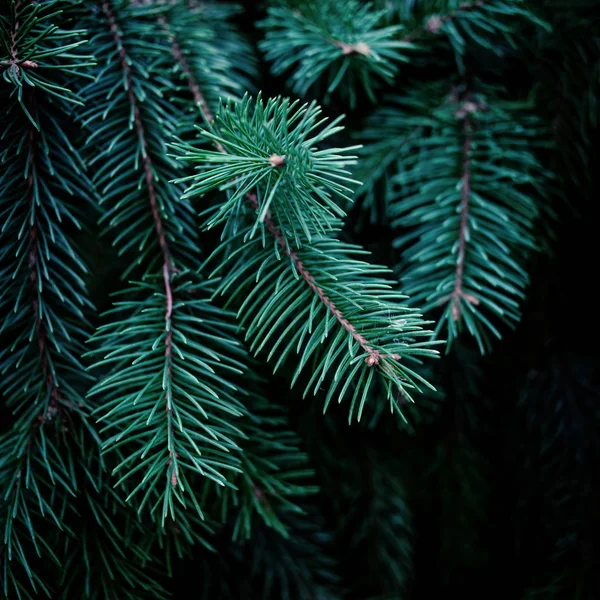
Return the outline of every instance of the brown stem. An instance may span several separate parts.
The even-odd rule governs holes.
[[[381,351],[374,349],[365,337],[356,331],[355,327],[349,322],[326,294],[303,264],[297,254],[286,242],[283,235],[272,219],[267,215],[263,222],[282,250],[293,262],[297,271],[308,286],[319,298],[338,322],[352,337],[368,355],[365,359],[367,366],[373,366],[383,362],[382,368],[390,373],[390,369],[386,365],[386,357],[382,355]],[[201,109],[206,120],[210,123],[213,117],[209,109],[203,110],[206,103],[193,74],[175,38],[171,35],[172,43],[172,54],[178,61],[187,78],[189,88],[196,103]],[[258,202],[256,194],[246,193],[246,200],[258,211]],[[276,164],[272,163],[274,167],[279,166],[284,157],[278,157]],[[220,152],[226,153],[222,145],[217,143],[217,147]],[[399,355],[393,353],[390,357],[395,360],[400,360]],[[163,18],[163,27],[168,28]]]
[[[172,368],[172,337],[171,322],[173,306],[173,299],[171,283],[171,276],[174,270],[164,226],[159,207],[151,158],[148,149],[148,145],[139,105],[134,90],[132,73],[123,41],[116,19],[108,0],[103,0],[102,8],[107,18],[113,39],[118,49],[119,58],[122,70],[125,76],[125,85],[128,98],[133,113],[135,130],[139,141],[142,147],[142,162],[150,207],[153,220],[163,261],[163,276],[166,300],[165,317],[165,358],[168,378],[170,379]],[[172,408],[167,401],[166,413],[172,437],[174,434],[172,419]],[[174,469],[171,476],[171,483],[174,488],[177,484],[177,478]],[[166,396],[170,394],[170,383],[167,384]]]
[[[43,319],[43,314],[40,310],[38,292],[39,277],[38,262],[39,247],[38,243],[37,210],[34,192],[35,170],[35,159],[37,151],[37,143],[35,129],[31,125],[28,137],[29,154],[28,165],[27,190],[26,194],[32,216],[32,225],[29,232],[29,239],[30,243],[28,257],[29,274],[33,313],[36,320],[35,330],[37,334],[38,348],[44,380],[50,395],[50,400],[46,409],[37,419],[40,424],[52,418],[58,410],[59,404],[62,398],[52,370],[50,353],[48,348],[46,326]],[[30,112],[33,112],[33,95],[28,103]]]
[[[349,55],[362,55],[368,57],[370,56],[372,52],[370,47],[365,42],[349,43],[344,42],[335,40],[332,40],[332,44],[338,47],[342,50],[342,54],[346,56]]]
[[[477,9],[484,5],[485,0],[477,0],[474,2],[464,2],[457,8],[449,12],[442,16],[438,15],[433,15],[426,20],[424,26],[413,31],[402,39],[402,41],[411,42],[420,37],[425,33],[438,34],[444,24],[454,19],[457,15]]]
[[[464,133],[463,152],[463,158],[461,196],[461,207],[459,228],[458,251],[454,288],[450,296],[452,317],[454,321],[460,320],[461,312],[461,302],[463,299],[473,304],[478,304],[480,300],[464,291],[464,273],[467,238],[469,230],[469,206],[471,190],[471,162],[472,140],[472,121],[469,113],[464,115],[463,128]]]

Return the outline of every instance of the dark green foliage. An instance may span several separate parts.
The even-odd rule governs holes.
[[[242,423],[244,438],[239,451],[240,465],[239,474],[234,474],[231,478],[236,487],[224,486],[217,490],[223,522],[232,513],[232,536],[234,540],[251,538],[252,524],[257,517],[284,537],[289,537],[289,532],[284,520],[280,519],[280,513],[302,513],[303,509],[298,503],[303,497],[312,495],[319,490],[315,483],[315,474],[308,457],[302,449],[298,436],[293,432],[281,407],[268,402],[264,395],[264,382],[260,382],[250,369],[244,373],[249,396],[246,401],[249,411]]]
[[[337,525],[346,537],[351,559],[362,564],[363,569],[355,584],[362,597],[403,597],[409,593],[413,577],[413,544],[414,528],[411,504],[405,482],[407,478],[402,461],[391,460],[383,454],[368,451],[362,460],[359,479],[354,479],[351,472],[345,477],[343,495],[345,507],[339,506],[344,519]]]
[[[402,29],[400,25],[386,26],[383,22],[386,11],[373,11],[371,4],[362,5],[358,0],[350,0],[342,4],[333,0],[310,0],[299,3],[297,7],[283,5],[276,3],[268,9],[268,17],[258,24],[265,32],[265,37],[260,45],[275,74],[288,74],[290,86],[297,95],[304,96],[310,91],[327,102],[331,94],[343,95],[351,108],[355,107],[357,90],[362,90],[375,102],[375,92],[381,80],[391,82],[398,69],[398,63],[407,61],[406,50],[411,48],[411,43],[397,38]]]
[[[79,519],[77,526],[78,539],[69,544],[65,553],[66,558],[61,568],[60,598],[118,599],[137,600],[168,597],[168,593],[159,581],[167,575],[156,555],[152,556],[139,542],[143,532],[141,524],[135,520],[133,510],[126,507],[120,498],[106,484],[95,492],[91,491],[84,495],[78,507]]]
[[[260,599],[277,598],[284,600],[292,600],[296,598],[316,598],[327,600],[343,598],[341,591],[342,584],[339,573],[339,566],[332,552],[333,539],[318,511],[306,509],[302,518],[290,512],[281,515],[287,529],[294,531],[294,536],[284,539],[273,530],[262,528],[257,531],[244,549],[241,560],[250,564],[250,576],[256,591],[255,597]]]
[[[218,256],[221,270],[225,272],[218,291],[240,306],[237,315],[245,329],[250,348],[254,353],[267,352],[266,361],[276,358],[274,371],[293,353],[300,357],[295,370],[292,385],[306,366],[310,364],[312,373],[304,391],[304,395],[326,389],[325,408],[334,397],[340,403],[347,393],[352,395],[349,411],[349,420],[360,417],[371,386],[377,380],[381,381],[384,390],[379,400],[400,413],[402,401],[412,401],[411,391],[428,385],[409,365],[412,358],[432,355],[431,342],[420,340],[428,335],[422,328],[423,322],[419,314],[399,304],[404,298],[381,275],[387,271],[357,259],[364,251],[332,239],[324,239],[295,253],[292,259],[277,247],[263,246],[260,237],[245,243],[244,238],[248,236],[248,228],[226,242]],[[310,273],[314,279],[307,281],[304,273]],[[322,302],[323,295],[335,306]],[[239,240],[239,248],[231,245]],[[266,304],[261,298],[271,298]]]
[[[194,494],[193,472],[221,485],[226,484],[225,470],[239,469],[239,462],[231,453],[239,447],[233,439],[241,435],[236,423],[243,410],[236,385],[231,382],[231,374],[242,374],[242,366],[231,350],[239,344],[224,327],[221,313],[201,298],[205,287],[185,280],[184,273],[172,277],[173,314],[165,331],[164,322],[165,295],[155,283],[150,281],[122,293],[136,300],[117,301],[107,316],[111,321],[98,329],[94,339],[102,353],[106,352],[104,344],[110,344],[110,352],[95,364],[95,368],[108,367],[110,372],[89,392],[91,396],[102,395],[99,417],[104,450],[115,453],[117,485],[124,484],[128,499],[140,494],[139,512],[145,506],[160,515],[163,522],[168,514],[174,517],[173,502],[186,504],[185,497],[189,493],[193,508],[203,514]],[[171,339],[169,355],[164,348],[167,336]],[[128,443],[129,439],[136,442],[134,448]]]
[[[36,4],[10,1],[0,12],[1,55],[3,75],[0,91],[1,114],[0,181],[0,276],[3,282],[0,294],[0,363],[2,403],[0,433],[0,519],[3,539],[0,548],[0,593],[1,597],[29,598],[48,593],[50,582],[39,567],[44,561],[59,564],[54,538],[57,528],[65,538],[72,533],[63,523],[80,483],[73,468],[87,449],[80,444],[91,426],[85,395],[91,381],[81,363],[82,346],[92,330],[88,319],[91,307],[83,281],[85,269],[72,237],[93,211],[90,187],[83,160],[73,144],[73,107],[82,104],[75,81],[81,82],[92,59],[81,51],[82,32],[74,27],[72,12],[66,7],[62,29],[54,25],[59,2]]]
[[[435,597],[593,600],[597,597],[598,393],[594,258],[597,223],[590,216],[597,185],[599,41],[595,1],[415,0],[246,2],[179,0],[1,0],[0,9],[0,599],[118,599],[408,600]]]
[[[329,232],[338,225],[337,217],[343,217],[346,213],[338,206],[341,200],[348,202],[353,191],[351,185],[358,183],[351,179],[347,167],[353,164],[354,157],[345,154],[353,148],[333,149],[319,147],[329,138],[341,130],[337,119],[318,130],[326,119],[321,117],[321,109],[313,103],[300,106],[298,102],[290,103],[289,99],[275,98],[264,103],[259,95],[255,107],[249,97],[245,97],[237,106],[233,103],[218,110],[214,123],[216,133],[200,130],[201,134],[216,145],[219,151],[211,151],[188,144],[173,145],[180,161],[202,166],[200,174],[180,180],[191,182],[182,197],[189,198],[201,195],[215,188],[225,190],[233,188],[227,200],[207,222],[206,227],[211,228],[225,221],[223,237],[237,235],[247,193],[256,194],[258,217],[248,237],[253,237],[260,226],[264,237],[265,220],[271,215],[281,226],[281,235],[288,245],[298,247]]]
[[[594,555],[593,548],[600,523],[594,507],[599,487],[594,478],[587,478],[586,473],[597,464],[600,452],[598,392],[598,376],[595,361],[549,348],[548,358],[539,370],[532,368],[520,397],[516,425],[517,432],[522,432],[527,441],[525,447],[512,452],[516,473],[524,491],[517,504],[517,546],[519,558],[530,563],[531,574],[527,582],[532,589],[526,598],[559,597],[562,593],[575,598],[587,598],[597,571],[598,561]],[[539,482],[539,487],[533,489],[528,483],[534,476]],[[539,419],[540,414],[549,415],[544,420]],[[562,574],[549,578],[548,573]]]

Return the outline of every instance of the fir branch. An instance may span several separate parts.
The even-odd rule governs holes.
[[[178,150],[178,157],[181,162],[203,165],[204,177],[190,176],[177,181],[190,184],[183,197],[188,198],[199,196],[216,187],[225,190],[233,189],[227,200],[207,223],[208,228],[224,223],[223,237],[235,233],[240,206],[249,199],[248,192],[254,193],[251,202],[258,202],[258,216],[252,234],[257,233],[266,227],[266,218],[270,214],[282,224],[281,233],[287,243],[298,246],[329,231],[337,224],[336,218],[346,214],[339,206],[339,201],[349,202],[353,184],[359,183],[349,177],[348,166],[354,163],[354,157],[346,154],[351,148],[316,149],[316,145],[340,131],[339,118],[320,129],[325,120],[320,118],[321,110],[315,103],[301,106],[284,98],[269,99],[265,104],[260,96],[253,107],[251,97],[247,96],[237,105],[232,103],[219,108],[211,131],[200,129],[201,135],[215,143],[218,151],[211,151],[183,142],[172,145]]]
[[[170,483],[173,488],[178,486],[177,441],[173,424],[172,389],[172,335],[171,324],[173,308],[173,296],[171,286],[171,276],[173,269],[170,252],[163,225],[163,220],[159,211],[152,163],[138,102],[135,95],[131,70],[119,28],[109,2],[105,0],[102,4],[102,9],[106,16],[114,43],[118,49],[119,60],[125,81],[125,89],[132,112],[135,131],[142,150],[142,163],[150,207],[162,258],[162,272],[164,284],[166,305],[165,311],[164,357],[165,365],[164,369],[166,390],[165,396],[166,416],[168,423],[169,452],[170,460]]]
[[[204,108],[212,111],[224,101],[231,100],[237,101],[246,93],[255,89],[254,82],[259,75],[253,48],[230,22],[241,11],[240,6],[214,3],[179,2],[171,4],[169,11],[162,17],[167,21],[169,33],[177,42],[178,52],[185,60],[188,69],[195,79],[205,101]],[[197,110],[190,112],[193,122],[197,116]],[[183,73],[185,79],[189,81],[187,73]],[[178,57],[177,64],[181,66],[181,62]],[[184,106],[190,106],[186,99]]]
[[[263,246],[260,240],[243,242],[249,231],[245,229],[217,249],[212,258],[218,265],[215,271],[224,274],[216,292],[228,295],[228,304],[238,303],[240,323],[245,329],[246,339],[251,339],[250,350],[257,353],[270,345],[267,361],[277,354],[276,370],[292,352],[301,356],[292,380],[292,386],[309,362],[314,360],[313,373],[305,388],[304,396],[312,390],[316,394],[330,371],[334,373],[325,401],[326,408],[337,391],[339,403],[349,389],[354,389],[349,415],[351,421],[356,410],[359,420],[376,372],[383,387],[382,395],[392,409],[402,414],[401,404],[405,401],[413,402],[409,389],[421,391],[420,382],[429,385],[400,359],[436,354],[429,347],[431,342],[417,340],[430,334],[421,329],[422,321],[419,314],[399,304],[406,297],[394,292],[389,282],[375,276],[388,271],[357,260],[351,256],[365,253],[361,249],[343,244],[334,239],[325,238],[296,252],[286,260],[269,245]]]
[[[323,345],[331,326],[327,315],[314,333],[311,320],[316,317],[321,306],[349,337],[350,356],[343,356],[344,335],[338,335],[328,349],[306,388],[305,395],[321,371],[315,390],[321,385],[329,369],[336,363],[337,371],[326,400],[326,407],[344,373],[348,371],[347,380],[339,396],[340,402],[354,377],[358,383],[355,388],[349,416],[350,421],[357,403],[359,420],[365,403],[375,367],[382,373],[386,398],[392,410],[399,410],[399,399],[413,401],[407,389],[414,388],[420,391],[417,381],[429,385],[411,369],[400,365],[401,356],[432,356],[436,353],[428,348],[426,343],[420,343],[415,340],[426,333],[421,330],[422,322],[418,313],[406,314],[398,322],[398,335],[407,336],[401,344],[394,338],[397,351],[382,347],[378,340],[385,339],[390,340],[390,327],[385,329],[367,317],[357,317],[379,342],[370,341],[350,320],[337,305],[342,302],[347,305],[347,311],[364,310],[369,306],[376,315],[386,308],[391,321],[392,311],[405,313],[404,307],[394,306],[390,299],[405,299],[402,295],[382,292],[379,300],[375,290],[389,288],[388,282],[367,279],[363,284],[349,280],[337,290],[340,300],[334,302],[322,284],[318,284],[305,263],[264,208],[260,206],[256,194],[248,192],[249,184],[241,188],[250,206],[238,205],[236,213],[240,222],[235,225],[242,232],[225,241],[213,256],[225,257],[216,271],[225,270],[225,265],[234,255],[237,259],[218,288],[221,294],[235,286],[241,291],[255,276],[248,278],[247,265],[257,264],[259,272],[269,273],[267,280],[277,270],[285,269],[281,274],[282,280],[272,280],[267,286],[276,285],[267,297],[274,298],[279,293],[278,286],[286,278],[290,277],[286,288],[290,289],[298,275],[306,285],[305,292],[293,292],[288,300],[293,304],[306,304],[299,315],[310,314],[307,324],[290,339],[275,368],[280,364],[296,342],[298,354],[305,337],[318,333]],[[291,312],[286,304],[267,314],[254,297],[265,283],[260,283],[241,306],[250,307],[255,313],[247,312],[242,322],[252,318],[246,337],[256,332],[267,337],[255,337],[250,349],[260,351],[276,330],[280,329],[280,335],[272,349],[270,357],[292,331],[284,326],[284,320]],[[320,269],[337,271],[340,264],[346,264],[348,274],[368,273],[363,264],[341,255],[345,251],[361,252],[355,248],[345,247],[325,238],[303,247],[309,260],[313,259]],[[271,235],[275,245],[275,254],[267,247],[261,250],[256,245],[257,238],[253,236],[255,226],[242,230],[243,215],[249,213],[248,208],[261,213],[264,226]],[[189,144],[178,142],[172,146],[183,153],[182,158],[192,161],[205,155]],[[318,343],[307,341],[307,347],[294,376],[294,382]],[[346,292],[354,287],[364,289],[363,294],[373,294],[367,299],[349,299]],[[227,161],[229,154],[222,152],[208,154],[213,161]],[[212,184],[195,179],[193,187],[206,192]],[[362,357],[365,369],[361,369],[354,356],[357,348],[365,353]],[[281,104],[278,100],[270,104],[272,113],[276,115]],[[334,258],[330,268],[321,263],[328,255]],[[259,97],[257,111],[261,122],[263,113],[262,102]],[[284,117],[280,117],[283,124],[275,130],[290,131],[285,124]],[[222,142],[221,137],[205,132],[209,139]],[[291,261],[287,264],[280,262],[280,251]],[[231,245],[243,240],[242,245],[233,251]],[[287,105],[283,103],[283,114],[287,115]],[[382,269],[373,268],[372,274],[379,273]],[[244,114],[248,111],[243,105],[240,114]],[[324,167],[322,181],[327,181]],[[223,174],[219,173],[217,181],[221,181]],[[225,113],[221,122],[227,123]],[[298,317],[291,322],[298,324]]]
[[[170,41],[164,30],[156,34],[156,19],[164,16],[166,8],[104,1],[101,6],[104,22],[95,23],[97,43],[104,49],[106,64],[99,79],[86,91],[91,109],[82,118],[91,131],[88,144],[101,145],[94,158],[95,178],[103,203],[112,203],[102,217],[111,231],[119,227],[115,240],[122,254],[137,245],[138,254],[126,272],[143,264],[144,282],[132,284],[105,317],[108,321],[95,332],[93,355],[99,357],[93,367],[106,371],[89,395],[103,397],[97,413],[108,436],[102,447],[116,459],[117,485],[138,508],[160,516],[158,523],[162,529],[166,519],[184,518],[177,504],[184,508],[188,497],[197,515],[204,516],[198,498],[206,481],[228,486],[226,471],[238,468],[239,461],[232,453],[241,434],[232,421],[243,413],[232,376],[241,373],[239,359],[244,355],[229,328],[227,312],[219,312],[207,302],[211,290],[195,275],[198,250],[191,206],[180,198],[180,188],[167,182],[175,177],[178,165],[165,154],[166,143],[179,125],[173,106],[166,102],[165,92],[174,90],[169,59]]]
[[[422,119],[427,129],[401,163],[401,170],[391,179],[396,185],[390,207],[393,226],[406,228],[394,243],[403,250],[404,261],[399,268],[405,290],[412,302],[423,303],[425,310],[443,310],[435,333],[447,327],[449,334],[449,346],[458,335],[463,324],[476,339],[482,353],[490,346],[489,334],[500,337],[500,331],[490,315],[510,325],[519,320],[518,302],[523,296],[528,280],[524,267],[529,256],[537,250],[533,235],[534,227],[540,215],[539,200],[545,196],[550,175],[542,169],[533,151],[542,131],[538,122],[529,115],[527,106],[496,101],[490,102],[474,95],[467,95],[460,100],[456,90]],[[426,169],[424,161],[437,167]],[[496,218],[488,216],[492,206]],[[453,157],[449,155],[448,148],[454,148]]]
[[[245,439],[239,452],[240,462],[240,475],[234,475],[233,481],[242,480],[241,490],[238,486],[218,490],[222,519],[226,519],[232,503],[237,511],[232,533],[233,540],[251,537],[251,529],[255,513],[259,515],[265,524],[275,529],[283,536],[287,536],[287,530],[278,513],[283,510],[299,510],[295,502],[296,498],[316,492],[316,488],[309,483],[313,476],[313,471],[308,466],[307,457],[297,449],[298,442],[285,425],[281,414],[265,400],[254,369],[251,365],[245,376],[245,389],[251,391],[246,422],[240,423]],[[175,35],[170,31],[166,20],[161,19],[161,24],[170,35],[172,52],[186,78],[193,99],[207,123],[212,124],[213,116]],[[248,191],[245,196],[250,203],[256,203],[256,196]],[[213,141],[219,152],[227,153],[219,141]],[[275,427],[275,433],[271,435],[269,429]],[[298,483],[293,482],[298,479],[304,480]]]
[[[151,157],[148,150],[148,145],[137,99],[134,90],[131,70],[121,35],[115,17],[108,0],[102,2],[102,9],[105,13],[114,42],[118,50],[119,59],[125,80],[125,89],[132,112],[135,131],[142,149],[142,164],[147,188],[148,198],[163,260],[163,274],[165,282],[165,288],[167,299],[167,308],[166,312],[167,330],[171,312],[169,302],[172,307],[172,297],[169,280],[173,268],[171,261],[170,252],[163,225],[163,221],[159,210]],[[165,353],[169,358],[171,352],[167,341]]]
[[[170,38],[171,42],[171,51],[174,58],[181,69],[193,97],[194,101],[198,106],[208,123],[212,123],[213,119],[213,115],[193,73],[189,63],[175,34],[172,32],[166,19],[162,14],[158,19],[160,24]],[[219,151],[223,151],[221,144],[217,142]]]
[[[375,90],[383,83],[391,83],[398,70],[398,63],[407,62],[408,58],[400,51],[412,48],[410,42],[396,38],[403,29],[400,25],[383,27],[382,22],[386,11],[375,11],[370,3],[363,4],[355,0],[351,0],[342,6],[334,0],[303,2],[301,7],[274,5],[268,8],[267,17],[257,25],[266,31],[260,46],[275,75],[290,74],[289,83],[296,94],[302,97],[313,91],[326,105],[334,92],[344,96],[352,109],[357,105],[357,89],[365,91],[371,101],[375,101]]]
[[[81,31],[71,28],[75,7],[60,0],[43,3],[11,2],[8,15],[0,15],[0,33],[4,42],[1,57],[4,85],[0,89],[0,101],[3,105],[0,186],[0,277],[5,283],[0,298],[0,360],[2,413],[8,415],[0,433],[0,491],[4,532],[0,553],[1,594],[27,598],[37,594],[51,595],[56,582],[48,583],[38,565],[45,560],[60,565],[59,554],[52,541],[55,530],[63,529],[63,535],[72,535],[63,522],[80,484],[71,463],[94,452],[95,434],[87,419],[88,409],[83,395],[90,382],[81,362],[82,345],[90,329],[88,318],[92,308],[82,279],[86,269],[73,240],[75,231],[82,228],[80,214],[93,207],[89,181],[73,135],[72,106],[82,102],[73,87],[78,87],[92,61],[76,49],[82,44]],[[90,433],[93,443],[84,450],[82,439]]]

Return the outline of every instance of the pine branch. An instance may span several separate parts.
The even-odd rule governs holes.
[[[217,269],[225,274],[217,292],[222,294],[231,289],[236,289],[229,302],[240,292],[247,294],[237,317],[242,316],[241,325],[246,325],[246,339],[252,337],[251,350],[259,353],[276,331],[279,335],[271,349],[269,360],[283,342],[287,342],[276,365],[275,370],[297,343],[296,353],[300,354],[302,346],[306,344],[300,363],[295,372],[292,385],[319,345],[324,344],[326,351],[317,365],[304,393],[316,382],[315,393],[323,382],[329,370],[336,366],[335,376],[326,399],[326,407],[340,381],[346,380],[337,400],[342,399],[352,382],[356,384],[350,411],[350,421],[357,404],[359,419],[376,369],[381,376],[386,398],[392,410],[399,409],[399,399],[413,401],[408,390],[412,388],[421,391],[417,382],[428,384],[411,369],[400,365],[400,357],[435,356],[427,342],[417,342],[418,337],[428,335],[421,328],[423,323],[418,314],[394,303],[405,297],[388,291],[389,282],[368,277],[383,271],[374,267],[369,274],[366,264],[346,257],[346,252],[363,253],[360,249],[347,247],[330,238],[322,238],[308,246],[307,242],[297,251],[293,249],[274,220],[259,203],[257,194],[249,192],[247,184],[234,194],[239,197],[243,193],[247,202],[236,205],[238,234],[230,235],[212,256],[220,256],[220,264]],[[260,208],[263,225],[273,238],[275,253],[271,245],[254,236],[256,225],[243,229],[244,216]],[[309,266],[311,261],[328,278],[338,279],[332,273],[343,269],[351,276],[337,288],[317,282]],[[190,144],[179,142],[173,145],[183,159],[190,161],[207,156]],[[212,162],[228,164],[229,158],[221,138],[206,132],[206,137],[221,144],[225,152],[208,153]],[[283,106],[285,117],[287,104],[277,100],[264,109],[260,97],[255,111],[259,113],[258,122],[263,122],[262,115],[270,109],[276,115],[278,106]],[[194,190],[209,191],[211,178],[204,175]],[[335,324],[341,328],[330,343],[324,343]],[[216,166],[212,185],[218,185],[224,176]],[[377,318],[386,312],[391,324],[385,328]],[[327,178],[327,171],[322,168],[321,185],[332,185]],[[281,116],[281,126],[275,130],[292,131]],[[304,326],[294,332],[302,317],[308,318]],[[272,304],[275,298],[284,298],[278,307]],[[286,320],[299,309],[296,316],[288,326]],[[321,319],[313,332],[313,318]],[[364,281],[353,280],[353,275],[366,277]],[[359,314],[370,309],[371,317]],[[342,352],[347,342],[350,354]],[[379,343],[383,340],[389,343],[387,348]],[[264,298],[271,298],[269,303],[260,302]],[[275,196],[276,186],[268,196]],[[280,279],[271,277],[279,271]],[[260,283],[260,273],[267,274]],[[245,104],[240,113],[248,112]],[[300,279],[306,287],[297,286]],[[289,261],[279,260],[283,254]],[[356,324],[352,323],[351,315],[356,318]]]
[[[541,131],[540,125],[529,115],[527,106],[493,100],[488,102],[477,96],[468,95],[459,102],[455,92],[424,119],[425,132],[402,162],[402,170],[394,176],[396,198],[389,207],[393,226],[407,228],[394,244],[403,250],[403,263],[400,270],[405,290],[412,302],[423,305],[425,311],[443,309],[435,333],[447,328],[450,344],[458,336],[463,324],[475,338],[482,353],[490,347],[489,333],[499,338],[501,334],[492,317],[511,326],[519,320],[519,301],[523,298],[528,279],[525,267],[529,256],[537,250],[534,240],[534,228],[539,218],[538,200],[545,196],[550,175],[541,168],[534,153]],[[456,148],[451,157],[448,148]]]
[[[204,516],[198,500],[205,480],[228,486],[226,471],[238,468],[239,460],[231,453],[240,434],[232,419],[244,413],[231,378],[241,372],[242,351],[227,322],[228,315],[207,303],[211,290],[195,274],[199,253],[192,209],[188,202],[180,201],[181,187],[167,183],[177,175],[178,165],[165,154],[166,143],[179,126],[177,115],[166,96],[176,88],[170,77],[172,71],[171,44],[167,33],[156,26],[168,7],[138,6],[105,0],[101,5],[103,20],[98,19],[93,26],[97,33],[95,42],[103,51],[101,76],[87,90],[89,109],[82,121],[91,129],[89,144],[99,149],[93,159],[95,182],[104,205],[109,205],[102,217],[122,253],[138,250],[126,274],[141,265],[145,281],[131,284],[93,337],[96,368],[105,372],[90,394],[103,398],[97,413],[104,426],[104,452],[112,452],[120,488],[140,511],[146,508],[153,514],[158,513],[161,528],[167,519],[182,518],[176,503],[185,508],[187,496],[198,515]]]
[[[336,218],[345,215],[338,202],[350,202],[351,186],[357,182],[350,178],[346,167],[352,164],[354,157],[345,154],[354,148],[317,149],[315,146],[341,130],[339,117],[314,134],[326,119],[319,119],[322,110],[314,103],[298,107],[298,103],[280,98],[269,100],[264,105],[261,96],[253,108],[251,98],[247,96],[237,105],[232,103],[218,110],[213,126],[217,133],[199,128],[201,135],[215,144],[217,151],[212,151],[182,142],[174,145],[180,161],[202,166],[205,177],[190,176],[177,181],[190,183],[183,197],[190,198],[205,194],[212,189],[232,190],[227,200],[207,223],[208,229],[224,223],[223,237],[235,234],[241,206],[248,201],[257,205],[258,216],[252,234],[265,229],[270,214],[283,225],[279,234],[286,243],[300,247],[304,239],[309,241],[332,230],[337,224]],[[206,118],[212,117],[211,113],[204,113]]]
[[[233,5],[224,5],[212,3],[180,2],[171,4],[170,10],[161,17],[161,27],[167,27],[172,40],[176,40],[178,56],[175,57],[178,65],[183,66],[180,57],[185,60],[189,72],[181,71],[187,84],[191,73],[205,100],[203,111],[213,111],[224,101],[241,99],[245,93],[254,90],[258,72],[255,55],[250,43],[241,36],[230,22],[240,11],[240,7]],[[193,122],[198,115],[195,109],[191,114]],[[189,103],[186,98],[183,105],[187,107]]]
[[[267,17],[257,25],[266,31],[265,38],[259,44],[275,75],[289,74],[289,85],[297,96],[305,97],[309,92],[313,93],[327,104],[334,92],[343,97],[353,109],[357,102],[357,90],[363,90],[371,101],[375,102],[375,92],[382,83],[391,83],[398,70],[398,63],[407,62],[408,58],[401,51],[411,49],[411,43],[398,38],[403,28],[399,25],[383,27],[382,22],[386,11],[375,11],[370,3],[363,4],[355,0],[351,0],[342,6],[334,0],[303,2],[301,7],[274,5],[268,8]]]
[[[244,374],[244,392],[250,392],[246,401],[247,411],[245,418],[239,425],[244,437],[239,450],[240,472],[230,477],[232,485],[217,489],[217,503],[223,522],[231,511],[235,512],[232,535],[234,539],[250,537],[255,514],[260,516],[265,524],[275,529],[283,536],[287,536],[286,527],[278,515],[283,511],[299,511],[296,501],[299,497],[314,493],[316,489],[312,484],[313,470],[309,468],[306,455],[298,449],[298,441],[288,428],[281,412],[266,401],[254,372],[256,367],[251,364]],[[186,57],[179,40],[180,30],[176,36],[166,19],[162,17],[158,21],[169,36],[172,53],[186,79],[191,96],[203,117],[209,124],[213,118],[195,74]],[[218,140],[215,144],[219,152],[226,152]],[[251,199],[252,195],[248,193],[246,198]]]
[[[71,114],[73,105],[81,104],[80,96],[67,85],[79,86],[92,60],[78,51],[83,32],[72,27],[77,8],[59,0],[38,4],[15,0],[0,19],[0,33],[4,42],[0,57],[5,85],[0,90],[0,99],[5,109],[3,116],[0,186],[0,277],[6,283],[0,295],[0,370],[2,378],[0,411],[7,415],[0,433],[0,494],[3,500],[4,537],[0,549],[1,595],[22,598],[51,594],[55,583],[47,584],[38,563],[44,560],[60,564],[58,551],[52,545],[53,530],[64,529],[64,518],[80,484],[72,470],[72,462],[96,450],[82,445],[84,435],[96,436],[87,420],[88,410],[83,396],[90,382],[81,362],[82,344],[90,329],[89,315],[92,308],[82,279],[86,270],[73,241],[73,233],[82,228],[80,215],[93,206],[83,161],[77,152]]]

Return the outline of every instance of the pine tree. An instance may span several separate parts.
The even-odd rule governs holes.
[[[594,598],[598,585],[594,548],[598,488],[592,476],[598,453],[598,372],[593,334],[581,345],[573,317],[574,299],[593,316],[587,281],[571,267],[594,247],[591,215],[600,77],[600,29],[592,0],[575,3],[502,0],[268,1],[244,5],[190,0],[2,0],[0,7],[0,276],[0,599],[138,598],[405,599],[455,592],[470,598],[488,594],[486,580],[504,597],[532,599]]]

